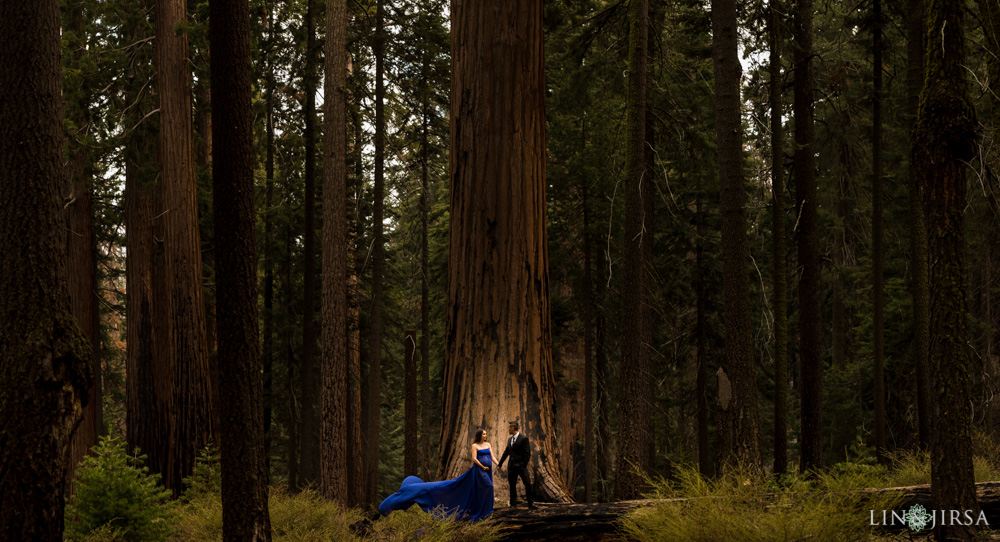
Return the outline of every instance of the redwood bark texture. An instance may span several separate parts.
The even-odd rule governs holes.
[[[0,263],[0,312],[3,316],[0,338],[0,440],[0,539],[14,540],[62,541],[66,458],[73,432],[79,422],[92,381],[90,371],[90,345],[72,315],[68,290],[62,191],[66,183],[62,162],[63,145],[60,44],[60,5],[54,0],[34,2],[0,2],[0,127]]]
[[[813,69],[813,0],[799,0],[794,15],[794,132],[795,148],[793,169],[798,227],[796,234],[800,273],[799,286],[799,358],[801,366],[801,438],[800,471],[805,472],[821,469],[823,460],[822,409],[821,303],[822,296],[820,278],[821,268],[818,232],[818,213],[814,150]]]
[[[716,129],[720,193],[724,315],[725,325],[725,368],[730,384],[731,395],[727,397],[721,385],[718,399],[721,446],[719,453],[722,465],[732,468],[739,466],[758,473],[762,469],[760,449],[756,380],[756,370],[751,341],[751,324],[749,282],[749,251],[745,213],[746,197],[743,174],[742,133],[740,86],[742,71],[737,52],[737,17],[735,0],[712,0],[713,52],[715,76]]]
[[[209,367],[196,191],[193,126],[191,99],[191,74],[186,33],[177,33],[176,26],[186,22],[186,0],[156,0],[156,57],[158,92],[160,107],[159,162],[161,166],[163,250],[166,291],[164,342],[159,345],[170,367],[171,397],[167,411],[171,421],[167,425],[170,437],[164,483],[178,495],[184,477],[190,474],[199,451],[207,445],[213,434]]]
[[[268,506],[268,478],[266,468],[260,349],[258,327],[256,216],[254,201],[254,154],[251,115],[251,64],[249,0],[210,0],[211,91],[216,100],[212,111],[214,147],[213,176],[213,214],[215,223],[217,288],[216,293],[218,343],[219,401],[221,447],[223,539],[229,541],[270,541],[271,533]]]
[[[469,468],[467,449],[477,428],[486,428],[498,436],[494,448],[502,451],[508,420],[519,420],[533,447],[530,469],[536,500],[570,501],[556,451],[553,400],[555,388],[552,362],[545,211],[544,51],[541,3],[525,0],[498,2],[451,1],[451,192],[444,404],[438,478],[454,477]],[[496,483],[496,499],[508,499],[507,484]]]
[[[966,204],[966,165],[977,153],[976,117],[965,73],[965,4],[946,0],[929,0],[926,4],[924,34],[926,38],[924,83],[921,91],[912,158],[918,172],[928,234],[930,294],[930,346],[929,355],[935,404],[933,436],[931,446],[931,478],[935,510],[978,510],[973,473],[970,389],[973,367],[968,343],[963,215]],[[938,525],[934,532],[940,540],[970,540],[975,536],[976,526]]]
[[[356,462],[359,458],[351,455],[348,445],[348,410],[347,385],[349,376],[348,275],[347,144],[346,90],[347,66],[346,37],[347,33],[346,0],[329,0],[326,9],[325,75],[324,86],[324,146],[323,150],[324,172],[323,199],[322,287],[321,332],[322,339],[321,380],[320,488],[324,496],[344,506],[349,505],[348,484],[348,463],[351,458]]]
[[[650,367],[651,363],[645,338],[649,336],[646,304],[647,300],[648,275],[644,267],[646,246],[652,242],[652,232],[646,228],[647,223],[646,208],[643,203],[644,183],[652,182],[646,175],[646,92],[649,13],[648,0],[633,0],[628,4],[629,42],[626,120],[626,159],[624,257],[622,288],[622,322],[620,387],[620,421],[615,472],[615,499],[637,499],[646,486],[643,477],[651,465],[650,446],[653,436],[650,431],[651,405]]]

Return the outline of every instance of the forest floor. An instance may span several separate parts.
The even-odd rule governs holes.
[[[666,501],[645,499],[605,503],[536,503],[536,509],[529,509],[522,505],[516,508],[498,507],[490,518],[502,524],[501,531],[506,541],[544,540],[560,540],[574,542],[604,542],[629,540],[620,530],[620,521],[623,516],[637,509],[654,505]],[[993,531],[982,532],[982,540],[1000,540],[1000,482],[985,482],[976,484],[978,500]],[[919,504],[930,510],[932,505],[929,485],[863,490],[875,494],[885,492],[898,492],[905,495],[901,510]],[[906,540],[917,541],[930,540],[930,532],[912,532],[903,525],[873,533],[880,540]],[[688,499],[668,499],[672,501],[683,501]]]

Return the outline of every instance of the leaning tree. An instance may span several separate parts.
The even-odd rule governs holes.
[[[532,443],[531,473],[537,499],[570,501],[556,455],[553,408],[554,382],[551,348],[545,209],[545,135],[542,6],[540,2],[479,2],[471,0],[451,1],[452,78],[451,83],[451,184],[446,362],[444,378],[444,404],[439,477],[454,477],[469,467],[469,445],[477,427],[492,431],[498,454],[505,441],[507,421],[518,420]],[[497,483],[497,498],[507,498],[507,484]]]

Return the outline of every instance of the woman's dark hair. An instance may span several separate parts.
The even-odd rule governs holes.
[[[475,434],[475,436],[474,443],[478,443],[482,442],[482,438],[484,431],[485,430],[479,429]]]

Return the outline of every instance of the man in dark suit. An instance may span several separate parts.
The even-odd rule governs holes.
[[[507,445],[497,467],[502,468],[504,461],[510,456],[510,463],[508,469],[508,479],[510,490],[510,504],[513,508],[518,505],[516,485],[519,476],[523,484],[529,509],[534,509],[533,499],[528,471],[531,451],[528,437],[519,433],[519,423],[512,420],[509,424],[509,432],[510,436],[507,440]]]

